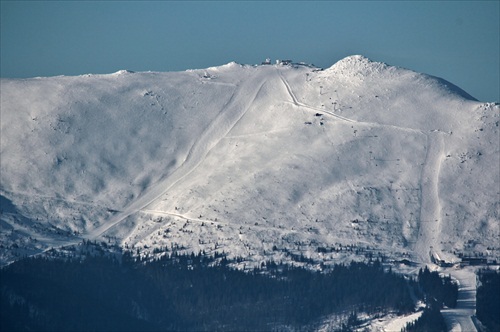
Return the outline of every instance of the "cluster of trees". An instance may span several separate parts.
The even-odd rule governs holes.
[[[155,290],[141,280],[139,271],[124,268],[113,258],[102,256],[88,256],[83,262],[58,259],[49,260],[42,258],[25,259],[14,263],[0,270],[0,277],[2,281],[0,330],[5,331],[90,331],[95,330],[124,331],[152,330],[156,329],[132,310],[131,303],[144,297],[162,304],[162,299],[156,295]]]
[[[477,290],[476,299],[476,315],[483,325],[487,327],[489,331],[500,331],[500,272],[488,270],[484,270],[479,272],[478,276],[481,283]]]
[[[451,308],[456,307],[458,295],[458,285],[452,281],[450,276],[441,277],[437,271],[431,272],[427,266],[419,271],[417,282],[418,287],[415,291],[425,298],[426,303],[426,307],[418,320],[408,323],[402,330],[402,332],[425,332],[429,331],[442,332],[447,332],[447,327],[440,310],[444,305]]]
[[[145,260],[135,258],[129,253],[124,253],[120,260],[115,256],[95,255],[80,259],[62,259],[32,258],[21,260],[0,270],[0,276],[2,280],[0,330],[5,331],[50,330],[79,331],[88,330],[100,331],[217,330],[269,330],[287,326],[297,328],[310,326],[326,315],[345,311],[374,313],[384,311],[411,312],[414,308],[410,290],[418,287],[416,281],[410,280],[385,269],[379,261],[334,266],[327,272],[313,272],[303,268],[269,262],[254,270],[245,272],[232,269],[229,260],[223,255],[209,256],[202,254],[181,255],[174,252],[161,258]],[[354,315],[346,324],[346,329],[357,323]]]
[[[440,307],[436,301],[432,301],[432,303],[428,303],[422,314],[418,320],[409,323],[403,328],[401,332],[426,332],[430,331],[437,332],[447,332],[448,330],[446,324],[442,315],[440,311]]]
[[[419,270],[418,281],[420,288],[426,295],[428,303],[435,302],[441,309],[442,305],[452,308],[456,307],[458,295],[458,285],[452,280],[450,276],[441,277],[437,271],[431,272],[427,267]]]

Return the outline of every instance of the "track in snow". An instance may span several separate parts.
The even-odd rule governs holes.
[[[278,70],[278,72],[281,80],[285,86],[288,92],[288,93],[292,99],[292,103],[297,106],[311,109],[317,111],[323,112],[328,114],[334,117],[344,121],[353,123],[356,122],[356,121],[340,116],[334,113],[321,108],[315,107],[299,102],[290,86],[288,82],[282,75]]]
[[[427,135],[423,130],[406,127],[397,126],[395,125],[372,122],[362,121],[356,120],[341,116],[331,111],[326,110],[325,108],[317,107],[303,103],[298,101],[290,85],[283,75],[278,71],[278,74],[282,82],[285,86],[292,100],[292,104],[297,105],[295,106],[306,108],[318,112],[324,113],[329,115],[337,119],[350,123],[354,123],[358,125],[375,127],[386,128],[405,131],[425,135]]]
[[[217,116],[205,130],[191,148],[186,158],[182,164],[169,175],[145,191],[141,196],[126,207],[116,215],[99,227],[88,233],[84,237],[90,239],[96,239],[110,229],[147,206],[163,195],[173,186],[196,169],[199,166],[206,156],[220,140],[226,136],[234,126],[243,116],[251,105],[261,90],[266,80],[266,75],[261,75],[257,72],[247,80],[245,80],[233,94],[228,102]]]
[[[441,163],[444,157],[444,146],[443,135],[438,132],[430,132],[427,136],[426,158],[421,171],[420,188],[420,212],[417,236],[414,251],[422,263],[430,263],[430,250],[439,254],[438,238],[441,230],[441,210],[439,194],[439,176],[441,167]]]

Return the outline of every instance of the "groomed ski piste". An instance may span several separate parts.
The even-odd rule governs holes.
[[[499,104],[480,102],[443,79],[372,61],[361,56],[350,56],[324,70],[303,64],[250,66],[235,63],[204,69],[170,73],[120,71],[114,74],[1,80],[1,224],[1,261],[3,265],[20,258],[88,240],[114,243],[145,256],[171,248],[185,252],[222,252],[245,259],[234,268],[250,268],[270,259],[302,265],[292,258],[302,254],[319,265],[365,259],[367,255],[385,258],[403,271],[414,269],[396,263],[405,259],[419,266],[430,265],[432,252],[451,264],[459,261],[458,254],[481,254],[499,260]],[[457,278],[467,295],[455,310],[442,311],[453,330],[470,331],[475,284],[473,268],[458,270],[434,267]],[[390,324],[376,328],[390,331]]]

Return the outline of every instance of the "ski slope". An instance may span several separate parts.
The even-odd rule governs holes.
[[[441,163],[444,156],[444,145],[442,135],[444,134],[437,132],[427,134],[426,158],[423,164],[420,185],[421,199],[419,221],[419,231],[415,246],[415,250],[419,255],[420,262],[429,262],[429,251],[439,247],[439,240],[441,217],[441,210],[439,192],[439,176],[441,168]]]
[[[232,95],[230,99],[220,112],[196,140],[189,150],[188,154],[182,164],[166,177],[145,190],[138,199],[134,200],[131,204],[114,216],[106,223],[90,232],[87,237],[92,239],[98,237],[131,215],[136,213],[145,208],[169,190],[174,185],[192,172],[201,162],[210,151],[231,129],[244,114],[258,94],[265,82],[265,76],[261,75],[256,75],[243,82]]]
[[[251,66],[234,63],[205,69],[168,73],[118,71],[114,74],[24,79],[1,79],[1,182],[2,212],[0,220],[1,260],[3,264],[20,257],[84,240],[112,241],[146,256],[156,248],[179,248],[184,251],[227,252],[231,257],[242,256],[246,267],[271,259],[291,262],[299,254],[326,264],[363,258],[369,253],[397,260],[406,258],[423,263],[430,263],[430,249],[452,262],[458,253],[482,252],[493,258],[499,258],[499,112],[498,104],[480,102],[445,80],[352,55],[323,70],[305,64]]]

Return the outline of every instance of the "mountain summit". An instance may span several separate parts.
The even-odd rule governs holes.
[[[324,70],[300,63],[254,66],[232,63],[218,67],[169,73],[120,71],[114,74],[1,80],[1,170],[0,179],[2,264],[55,247],[91,240],[114,242],[143,256],[174,247],[186,252],[226,252],[231,257],[242,257],[252,265],[268,260],[294,260],[301,255],[319,263],[355,258],[369,252],[397,259],[407,258],[426,263],[431,250],[452,261],[460,254],[482,252],[499,259],[499,113],[499,104],[479,102],[452,84],[438,78],[370,60],[361,56],[350,56]]]

